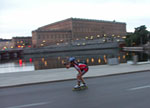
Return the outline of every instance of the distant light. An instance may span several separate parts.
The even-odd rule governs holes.
[[[85,39],[88,39],[88,37],[85,37]]]
[[[117,41],[118,42],[120,42],[119,38]]]
[[[124,39],[126,39],[126,36],[121,37]]]
[[[44,63],[45,67],[46,66],[48,65],[46,60]]]
[[[89,59],[87,57],[86,62],[89,63]]]
[[[21,48],[21,45],[18,45],[18,48]]]
[[[123,59],[127,58],[125,57],[127,56],[123,55]]]
[[[99,57],[98,61],[99,65],[101,63],[101,59]]]
[[[19,65],[22,66],[22,59],[19,60]]]
[[[94,58],[91,58],[91,62],[93,63],[94,62]]]
[[[44,39],[43,42],[46,42]]]
[[[32,58],[29,59],[30,63],[32,63]]]

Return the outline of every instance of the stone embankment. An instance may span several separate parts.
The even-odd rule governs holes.
[[[123,50],[126,51],[143,51],[144,49],[144,47],[123,47]]]
[[[65,52],[79,51],[90,50],[104,49],[108,49],[117,48],[119,47],[119,44],[116,42],[109,42],[105,43],[99,44],[83,45],[78,46],[72,45],[63,46],[53,47],[49,46],[49,47],[36,48],[30,49],[25,49],[24,52],[25,55],[32,54],[46,53],[50,53]]]

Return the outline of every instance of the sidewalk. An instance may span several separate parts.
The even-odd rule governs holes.
[[[77,72],[76,71],[74,68],[66,69],[67,68],[63,68],[59,69],[55,69],[41,70],[32,71],[11,73],[0,74],[0,88],[11,87],[20,86],[24,85],[37,84],[49,82],[63,81],[75,79],[76,77]],[[128,64],[110,65],[105,65],[93,66],[89,66],[89,71],[84,77],[88,78],[104,76],[116,75],[121,74],[132,73],[144,71],[150,71],[150,63],[144,63],[140,64],[135,64],[137,65]]]

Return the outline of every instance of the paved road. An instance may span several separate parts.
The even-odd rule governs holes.
[[[138,73],[122,75],[105,77],[89,79],[86,80],[88,84],[89,89],[82,91],[72,91],[72,87],[75,82],[76,81],[69,81],[53,83],[42,84],[18,87],[10,88],[0,89],[0,108],[149,108],[150,106],[150,72],[141,72],[143,73]]]

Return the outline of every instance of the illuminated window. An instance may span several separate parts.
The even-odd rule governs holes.
[[[89,63],[89,59],[87,57],[86,62]]]
[[[125,57],[127,56],[123,55],[123,59],[127,58]]]
[[[47,61],[46,62],[45,60],[44,65],[47,66]]]
[[[98,61],[99,65],[101,63],[101,59],[99,57]]]
[[[82,45],[85,45],[85,43],[82,43]]]
[[[88,39],[88,37],[85,37],[85,39]]]
[[[94,62],[94,58],[91,58],[91,62],[93,63]]]

